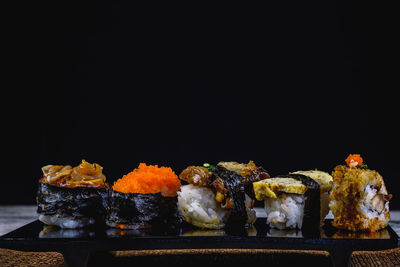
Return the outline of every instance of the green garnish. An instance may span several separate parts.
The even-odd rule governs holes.
[[[356,166],[357,168],[362,169],[368,169],[368,168],[367,164],[360,164]]]
[[[205,167],[210,171],[215,171],[215,166],[212,165],[208,163],[204,163],[203,166]]]

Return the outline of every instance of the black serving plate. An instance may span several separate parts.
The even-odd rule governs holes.
[[[330,251],[334,265],[346,265],[353,251],[380,250],[398,247],[398,236],[390,226],[376,232],[361,232],[355,233],[336,229],[331,224],[331,220],[327,220],[322,228],[315,231],[283,230],[269,229],[266,225],[265,218],[258,218],[254,226],[239,231],[211,230],[202,230],[186,224],[173,228],[167,226],[144,230],[122,230],[99,226],[73,230],[59,228],[45,225],[39,221],[35,221],[0,237],[0,247],[29,251],[58,251],[63,253],[66,263],[72,266],[85,265],[90,251],[98,251],[148,249],[186,249],[209,248],[231,248],[264,249],[315,250]]]

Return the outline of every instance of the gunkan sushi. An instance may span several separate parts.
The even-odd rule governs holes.
[[[140,163],[137,169],[134,170],[116,181],[110,190],[109,205],[106,221],[107,226],[122,229],[147,229],[164,224],[174,226],[179,222],[179,218],[177,210],[177,192],[181,185],[180,180],[170,167],[159,167],[156,165],[147,165],[144,163]]]
[[[382,176],[375,170],[371,170],[363,163],[363,159],[359,154],[350,155],[346,160],[347,165],[342,165],[336,166],[332,174],[333,178],[333,188],[331,193],[329,206],[332,211],[334,218],[332,225],[338,228],[353,231],[375,231],[383,228],[387,226],[390,218],[389,205],[389,200],[393,197],[388,192],[385,186]]]
[[[267,216],[266,221],[270,228],[285,229],[318,229],[328,212],[328,206],[327,195],[332,186],[332,178],[328,173],[316,170],[311,171],[300,171],[267,179],[253,183],[255,194],[257,200],[264,200],[264,206]]]
[[[37,212],[39,215],[39,220],[48,225],[55,225],[64,228],[80,228],[97,223],[104,223],[106,202],[107,200],[107,189],[106,178],[102,172],[103,167],[97,164],[91,164],[82,159],[81,164],[74,168],[69,165],[47,165],[42,168],[43,176],[39,181],[37,196]]]
[[[214,166],[207,164],[203,166],[190,166],[183,170],[179,176],[181,180],[186,181],[188,184],[182,186],[178,194],[178,209],[180,214],[184,221],[197,227],[211,229],[220,229],[232,226],[238,228],[242,228],[247,225],[255,222],[256,216],[254,209],[254,193],[252,183],[269,177],[269,174],[261,167],[256,166],[251,160],[249,163],[245,164],[234,162],[221,162]]]

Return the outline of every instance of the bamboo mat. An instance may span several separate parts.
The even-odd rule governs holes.
[[[128,266],[145,264],[148,265],[158,264],[163,265],[167,264],[187,264],[191,266],[219,266],[227,264],[252,265],[289,266],[301,264],[327,266],[331,266],[331,260],[328,252],[323,251],[291,250],[255,249],[180,249],[178,250],[145,250],[127,251],[97,252],[92,254],[88,262],[88,266]],[[24,252],[7,249],[0,249],[0,266],[4,267],[9,266],[65,266],[62,254],[55,252]],[[350,266],[400,266],[400,248],[373,252],[363,252],[359,251],[353,252],[350,262]]]

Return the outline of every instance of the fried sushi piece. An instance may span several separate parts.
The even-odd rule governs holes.
[[[47,165],[42,168],[43,174],[43,178],[39,180],[37,195],[37,212],[39,215],[39,220],[46,224],[58,226],[62,228],[81,228],[96,223],[103,223],[106,211],[107,201],[107,189],[106,178],[102,172],[102,167],[97,164],[91,164],[82,159],[81,164],[76,167],[57,165]]]
[[[300,171],[263,180],[253,183],[255,194],[257,200],[264,200],[264,206],[267,216],[267,223],[270,227],[280,229],[317,229],[323,221],[328,211],[327,193],[332,188],[332,177],[324,172],[315,170],[313,171]]]
[[[247,164],[243,164],[235,162],[221,162],[214,166],[207,164],[203,166],[190,166],[183,170],[179,177],[190,184],[183,185],[178,193],[178,209],[182,218],[187,222],[201,228],[216,229],[220,229],[228,227],[241,228],[248,224],[254,223],[256,219],[254,208],[254,193],[252,185],[252,181],[260,180],[269,177],[268,173],[262,168],[257,166],[251,161]]]
[[[106,218],[106,224],[111,227],[123,229],[148,229],[156,226],[160,226],[164,225],[173,227],[179,223],[179,218],[177,208],[177,191],[180,188],[181,184],[176,174],[169,167],[159,167],[156,165],[147,165],[144,163],[140,163],[137,169],[117,180],[110,191],[109,206],[109,211]]]
[[[348,156],[346,161],[347,165],[342,165],[336,166],[332,174],[333,178],[333,188],[331,193],[329,206],[332,211],[334,218],[332,225],[338,228],[353,231],[374,231],[387,227],[390,218],[389,207],[389,201],[393,195],[388,194],[383,178],[377,171],[368,169],[360,156],[357,154]]]

